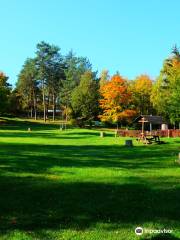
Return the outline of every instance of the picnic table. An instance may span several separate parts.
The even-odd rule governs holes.
[[[151,136],[146,136],[146,140],[148,141],[148,144],[155,143],[160,143],[160,137],[157,135],[153,135]]]
[[[149,144],[156,143],[160,144],[163,142],[159,139],[161,138],[157,135],[149,135],[141,134],[137,140],[137,141],[142,142],[145,144]]]

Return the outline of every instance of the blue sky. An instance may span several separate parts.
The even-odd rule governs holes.
[[[173,45],[176,44],[180,47],[180,13],[179,15],[180,4],[180,0],[173,0],[169,1],[163,0],[25,0],[0,0],[1,17],[0,24],[0,70],[4,71],[9,77],[9,81],[13,84],[16,82],[18,74],[24,62],[27,57],[33,57],[38,42],[43,40],[59,46],[63,54],[67,53],[71,48],[80,56],[87,56],[93,64],[93,69],[100,72],[104,69],[108,69],[111,75],[118,70],[122,76],[132,79],[138,75],[144,73],[149,74],[153,79],[157,76],[161,68],[163,60],[170,54]]]

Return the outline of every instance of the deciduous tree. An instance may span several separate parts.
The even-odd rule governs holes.
[[[137,113],[142,114],[152,114],[152,104],[150,100],[152,90],[153,82],[148,75],[140,75],[132,82],[131,86],[131,90],[133,94],[133,102],[137,111]]]
[[[99,98],[98,89],[98,83],[93,72],[90,71],[86,71],[81,77],[80,85],[75,88],[72,94],[72,107],[75,114],[76,118],[80,118],[83,120],[89,121],[91,124],[91,120],[93,120],[98,114],[98,96]]]
[[[110,78],[108,70],[103,70],[100,75],[100,79],[99,82],[100,88],[104,86],[109,80]]]
[[[0,72],[0,113],[2,113],[7,112],[9,105],[8,107],[9,100],[9,96],[11,91],[11,87],[9,83],[6,81],[8,81],[8,77],[2,72]]]
[[[38,89],[37,70],[36,63],[35,59],[28,58],[25,62],[21,71],[18,77],[18,82],[17,80],[16,88],[22,99],[22,108],[26,110],[30,111],[30,116],[32,117],[34,111],[34,117],[36,121],[37,115],[37,97]]]
[[[85,72],[90,71],[92,67],[88,59],[86,58],[81,57],[77,57],[73,52],[74,51],[70,51],[65,58],[65,79],[62,83],[62,90],[60,93],[60,100],[62,104],[64,109],[69,109],[68,111],[68,113],[71,108],[72,93],[75,88],[80,84],[81,78],[81,77]]]
[[[134,116],[135,112],[130,106],[132,99],[131,100],[132,95],[128,87],[127,81],[124,79],[119,75],[114,75],[109,82],[104,85],[100,90],[100,95],[101,93],[102,98],[100,101],[100,106],[102,109],[104,114],[100,115],[100,120],[105,121],[115,122],[117,123],[121,121],[126,119],[126,120]]]

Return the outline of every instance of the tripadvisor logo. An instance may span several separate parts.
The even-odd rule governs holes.
[[[143,233],[148,234],[168,234],[173,232],[173,230],[171,229],[164,229],[166,228],[162,229],[150,229],[144,228],[144,229],[141,227],[136,227],[135,230],[135,234],[138,235],[142,235]]]
[[[136,227],[135,231],[136,235],[142,235],[143,233],[143,228],[141,227]]]

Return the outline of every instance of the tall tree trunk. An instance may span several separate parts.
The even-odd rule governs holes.
[[[68,121],[68,106],[66,106],[66,124]]]
[[[34,94],[34,119],[37,120],[37,104],[35,92]]]
[[[53,123],[55,120],[55,116],[56,106],[56,102],[55,104],[56,101],[55,96],[54,92],[52,98],[53,96]]]
[[[66,110],[65,115],[66,113],[65,118],[65,131],[67,127],[68,117],[68,107],[66,105]]]
[[[43,112],[44,118],[44,122],[46,122],[46,107],[45,96],[45,92],[44,79],[42,82],[42,87],[43,101]]]
[[[31,105],[30,114],[31,119],[33,116],[33,109]]]
[[[48,116],[49,112],[48,112],[50,104],[50,97],[49,93],[47,98],[46,105],[46,119],[48,119]]]

